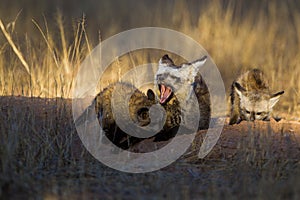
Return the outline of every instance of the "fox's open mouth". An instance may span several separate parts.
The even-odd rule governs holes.
[[[166,102],[170,97],[173,91],[172,91],[171,87],[161,84],[159,85],[160,95],[160,103],[162,104]]]

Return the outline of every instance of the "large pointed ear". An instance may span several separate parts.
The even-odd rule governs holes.
[[[174,63],[171,58],[169,58],[168,54],[165,54],[159,61],[159,65],[168,65],[166,66],[174,65]]]
[[[238,82],[234,82],[233,85],[235,90],[240,97],[242,96],[245,91],[246,93],[246,89],[239,84]]]
[[[150,89],[148,89],[147,94],[148,99],[153,101],[154,99],[155,101],[155,96],[154,92]]]
[[[270,108],[274,107],[275,105],[279,100],[281,96],[284,92],[285,91],[281,91],[272,95],[271,96],[269,102]]]
[[[193,66],[199,70],[201,66],[203,66],[207,60],[207,56],[203,56],[202,58],[195,61],[191,63]]]

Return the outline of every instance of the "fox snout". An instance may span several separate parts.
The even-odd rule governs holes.
[[[165,76],[162,74],[158,74],[156,77],[157,81],[160,82],[164,81],[165,80]]]
[[[250,121],[254,121],[255,119],[255,112],[251,112],[250,115]]]

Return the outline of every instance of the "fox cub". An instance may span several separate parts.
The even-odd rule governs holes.
[[[280,96],[285,92],[281,91],[274,94],[271,93],[268,84],[268,82],[264,75],[262,71],[258,69],[253,69],[247,71],[238,77],[233,83],[231,89],[230,99],[231,103],[231,111],[230,120],[229,124],[234,124],[239,123],[243,120],[251,121],[258,120],[262,120],[266,121],[270,120],[272,110],[275,105],[279,100]]]
[[[155,75],[155,83],[158,87],[158,92],[159,100],[160,104],[164,105],[168,105],[168,108],[173,108],[168,113],[169,119],[172,119],[172,113],[176,113],[173,115],[178,118],[178,114],[181,109],[193,116],[194,106],[194,104],[190,103],[190,98],[193,91],[195,92],[196,97],[198,101],[199,109],[200,118],[198,124],[198,129],[207,129],[209,126],[211,112],[210,103],[210,97],[208,89],[206,84],[201,76],[199,71],[201,67],[206,63],[207,57],[205,56],[202,58],[191,63],[185,63],[178,66],[173,63],[172,59],[168,55],[164,55],[159,62],[159,66],[158,70]],[[185,116],[181,115],[181,120],[175,120],[174,119],[174,123],[180,124],[180,121],[183,120],[184,125],[189,126],[189,122],[193,119]],[[183,100],[179,105],[179,99]],[[172,107],[173,104],[177,106]]]

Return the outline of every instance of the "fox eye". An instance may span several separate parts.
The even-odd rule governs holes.
[[[257,112],[256,115],[261,115],[263,113],[261,112]]]
[[[244,111],[248,114],[252,113],[250,111],[246,110]]]
[[[142,119],[147,119],[148,115],[147,113],[143,113],[142,115]]]
[[[148,108],[141,108],[140,111],[139,109],[137,113],[138,115],[139,116],[143,119],[147,119],[149,117],[148,112],[149,112]]]

